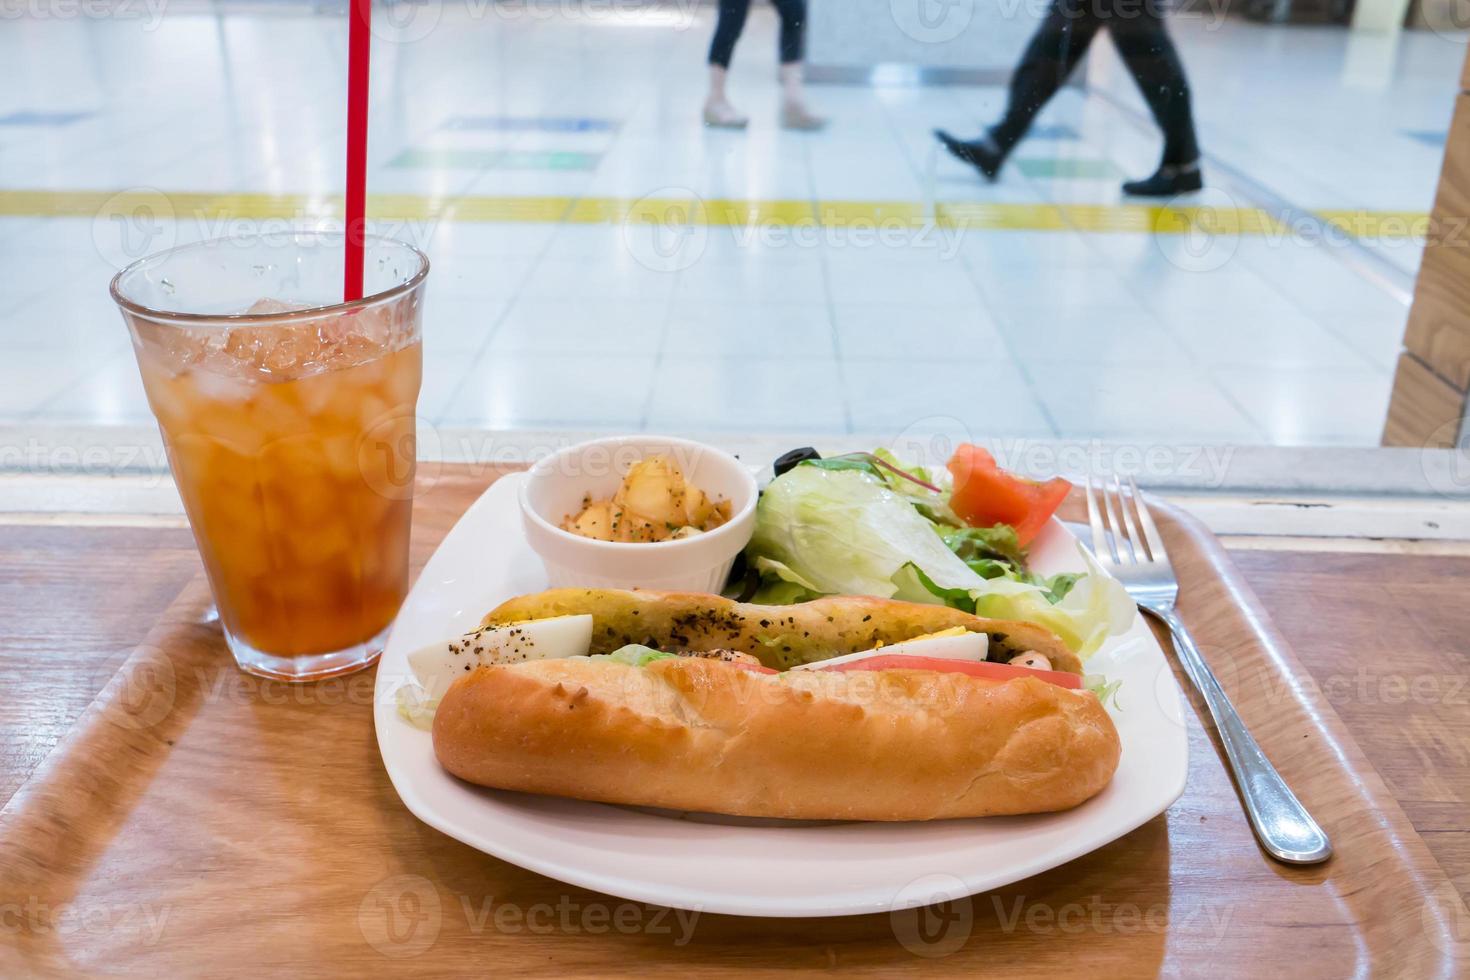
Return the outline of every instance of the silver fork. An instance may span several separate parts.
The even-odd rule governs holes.
[[[1169,626],[1180,661],[1208,709],[1218,731],[1250,823],[1262,847],[1275,859],[1292,864],[1315,864],[1329,859],[1332,847],[1325,833],[1288,787],[1246,727],[1174,609],[1180,588],[1159,532],[1135,482],[1130,477],[1127,495],[1115,475],[1111,493],[1105,483],[1100,488],[1104,508],[1100,510],[1091,477],[1086,483],[1086,500],[1094,554],[1122,585],[1138,606]]]

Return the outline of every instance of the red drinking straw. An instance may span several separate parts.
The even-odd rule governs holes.
[[[372,0],[351,0],[349,19],[348,98],[346,174],[344,302],[359,300],[363,294],[366,177],[371,7]]]

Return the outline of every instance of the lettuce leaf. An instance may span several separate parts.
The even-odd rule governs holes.
[[[771,595],[802,594],[864,594],[949,605],[987,617],[1026,620],[1052,629],[1072,650],[1084,655],[1096,649],[1107,636],[1126,630],[1137,610],[1124,591],[1082,550],[1089,569],[1084,575],[1042,583],[1014,567],[1007,571],[995,566],[972,567],[945,543],[947,526],[933,522],[912,505],[908,492],[895,492],[884,479],[860,467],[826,467],[803,463],[772,482],[759,499],[755,532],[746,554],[771,584]],[[993,549],[1005,540],[1003,533],[992,536],[978,535],[965,539],[976,551],[975,562],[1002,560],[978,557],[982,544]]]
[[[953,479],[946,468],[932,469],[907,463],[886,448],[879,448],[870,453],[858,453],[806,461],[801,464],[831,470],[854,470],[866,473],[876,478],[891,491],[904,497],[925,517],[933,523],[959,528],[965,523],[953,513],[948,504]],[[941,490],[937,493],[896,473],[895,468]]]
[[[594,655],[594,659],[604,658],[635,667],[641,667],[653,661],[670,658],[677,655],[657,650],[640,644],[628,644],[608,654],[602,655]]]
[[[1104,675],[1095,673],[1083,675],[1083,686],[1097,697],[1104,707],[1108,707],[1109,701],[1113,702],[1112,706],[1115,711],[1118,707],[1116,695],[1122,684],[1121,680],[1108,681]]]
[[[757,509],[756,527],[746,557],[778,562],[813,590],[821,593],[891,596],[897,589],[892,577],[908,562],[916,563],[941,585],[972,584],[979,579],[944,543],[931,524],[902,497],[890,491],[880,479],[858,469],[830,469],[803,463],[771,482],[761,496]]]
[[[1077,582],[1083,578],[1085,573],[1059,573],[1049,578],[1042,578],[1031,575],[1030,580],[1043,587],[1049,600],[1054,603],[1059,602],[1068,595]]]
[[[882,470],[864,455],[860,454],[854,454],[807,460],[799,464],[832,471],[854,470],[866,473],[883,480]]]
[[[976,614],[993,618],[1020,619],[1040,624],[1052,630],[1074,651],[1084,656],[1096,650],[1111,635],[1117,635],[1127,630],[1138,610],[1120,584],[1099,567],[1090,553],[1079,544],[1078,551],[1088,566],[1088,572],[1076,578],[1063,597],[1054,602],[1049,599],[1050,592],[1038,586],[1031,592],[1023,594],[979,596],[976,602]]]
[[[416,682],[409,681],[396,689],[395,696],[398,714],[407,722],[424,731],[431,731],[433,718],[441,699],[430,695],[428,691]]]
[[[1027,554],[1019,543],[1015,529],[1008,525],[1000,524],[987,528],[970,527],[958,528],[939,528],[940,533],[947,547],[985,578],[996,577],[987,574],[975,565],[1000,563],[1017,571],[1024,570]]]
[[[783,605],[809,601],[825,594],[781,562],[763,557],[756,557],[753,564],[761,576],[761,586],[750,601],[760,604]]]

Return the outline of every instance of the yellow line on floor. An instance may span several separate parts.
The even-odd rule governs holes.
[[[936,205],[936,222],[940,227],[963,230],[985,229],[1006,230],[1065,230],[1069,228],[1061,208],[1055,205],[1024,205],[997,203],[946,202]]]
[[[1354,237],[1381,238],[1427,238],[1430,231],[1429,214],[1422,212],[1398,211],[1374,211],[1329,209],[1314,212],[1329,224]]]
[[[720,226],[915,227],[931,223],[941,228],[963,230],[1067,230],[1153,234],[1204,233],[1234,235],[1283,234],[1278,218],[1263,209],[1157,205],[984,202],[826,201],[706,199],[695,196],[648,198],[545,196],[469,196],[450,198],[410,194],[370,195],[368,216],[381,220],[487,223],[544,222],[595,224],[634,221]],[[118,191],[0,191],[0,216],[187,221],[206,223],[220,235],[232,231],[223,222],[272,220],[305,221],[339,218],[342,208],[340,195],[168,192],[146,188]],[[1323,221],[1356,237],[1423,238],[1429,230],[1428,215],[1420,212],[1332,209],[1315,212]]]

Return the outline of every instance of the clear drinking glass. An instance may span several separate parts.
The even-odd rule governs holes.
[[[415,458],[415,412],[422,367],[421,314],[429,260],[413,246],[370,235],[365,246],[365,298],[341,304],[344,253],[341,235],[291,233],[188,244],[141,260],[116,275],[110,289],[128,327],[143,380],[211,587],[227,641],[242,671],[293,682],[353,672],[374,662],[406,592]]]

